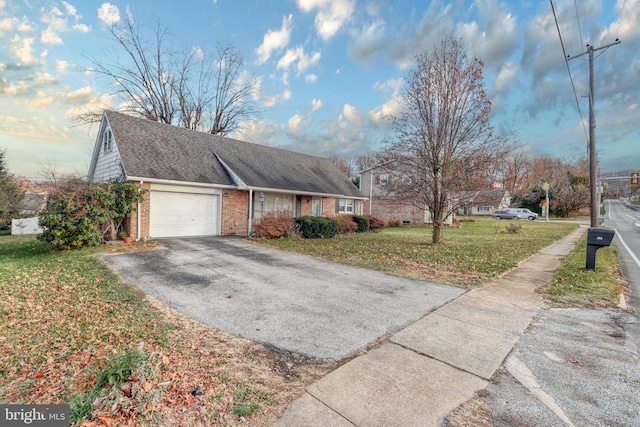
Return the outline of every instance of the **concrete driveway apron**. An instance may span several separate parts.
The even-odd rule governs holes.
[[[281,349],[333,361],[352,356],[386,334],[392,334],[406,327],[465,291],[458,288],[395,276],[253,245],[238,238],[208,238],[166,239],[161,241],[167,250],[139,253],[106,255],[105,260],[127,282],[137,286],[147,293],[205,324],[245,338]]]

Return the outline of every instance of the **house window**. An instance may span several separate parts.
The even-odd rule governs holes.
[[[312,216],[322,216],[322,198],[320,197],[313,197],[312,200]]]
[[[111,152],[113,148],[113,144],[112,139],[113,139],[111,130],[107,128],[103,134],[103,152],[106,153]]]
[[[478,208],[478,212],[489,212],[491,209],[491,207],[487,206],[479,206]]]
[[[354,200],[350,199],[339,199],[338,202],[338,212],[341,213],[354,213]]]
[[[384,186],[389,184],[390,178],[388,174],[381,174],[376,176],[376,184],[379,185]]]

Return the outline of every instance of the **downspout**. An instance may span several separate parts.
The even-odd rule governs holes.
[[[253,202],[252,204],[253,198],[253,191],[251,187],[249,190],[249,205],[248,226],[248,237],[251,237],[252,233],[252,229],[253,211]]]
[[[369,215],[373,214],[372,213],[372,207],[373,181],[373,168],[370,172],[370,181],[369,208]]]
[[[136,226],[137,232],[137,236],[136,241],[140,241],[141,237],[141,227],[140,229],[141,223],[141,204],[139,201],[137,204],[137,228]],[[139,183],[138,193],[142,192],[141,191],[141,187],[143,183],[142,179]]]

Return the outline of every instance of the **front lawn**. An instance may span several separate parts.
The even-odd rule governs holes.
[[[265,240],[255,240],[259,243],[289,251],[343,263],[387,272],[393,274],[468,288],[474,287],[513,268],[521,261],[568,234],[579,226],[574,224],[556,223],[547,223],[539,221],[510,221],[479,218],[473,222],[462,222],[460,228],[447,228],[442,231],[442,245],[435,246],[431,244],[432,227],[401,227],[385,228],[381,233],[360,233],[338,236],[332,239],[306,239],[296,238]],[[508,229],[515,232],[509,234]]]
[[[329,368],[296,355],[276,352],[254,343],[205,326],[172,310],[122,282],[100,258],[101,253],[114,247],[54,252],[31,236],[0,236],[0,403],[70,404],[75,425],[181,425],[239,424],[269,425],[281,414],[289,403],[304,392],[306,386],[326,373]],[[126,245],[116,249],[151,249],[140,245]]]

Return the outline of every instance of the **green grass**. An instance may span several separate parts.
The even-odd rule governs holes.
[[[565,259],[562,264],[556,271],[553,279],[543,290],[545,297],[553,307],[576,307],[597,308],[605,306],[612,307],[618,303],[619,294],[625,291],[627,286],[620,272],[620,266],[617,252],[615,247],[605,247],[598,250],[596,257],[596,267],[595,271],[586,270],[586,233],[577,246]]]
[[[0,373],[0,401],[14,403],[37,401],[36,396],[46,396],[45,400],[64,402],[73,393],[86,391],[91,388],[100,367],[113,357],[126,351],[127,347],[142,341],[149,343],[164,343],[170,327],[157,312],[148,306],[140,293],[122,282],[99,258],[100,248],[71,251],[51,252],[46,244],[36,241],[34,236],[1,236],[0,241]],[[13,381],[24,382],[25,386],[18,390],[10,385]]]
[[[574,224],[522,221],[503,221],[484,218],[471,222],[463,222],[461,228],[445,228],[442,233],[443,244],[435,246],[431,245],[432,227],[385,228],[381,233],[361,233],[339,236],[332,239],[308,239],[295,238],[257,241],[262,244],[289,251],[393,274],[470,288],[478,285],[516,266],[521,261],[574,230],[578,226]],[[512,234],[505,230],[514,223],[521,227],[520,232]]]

